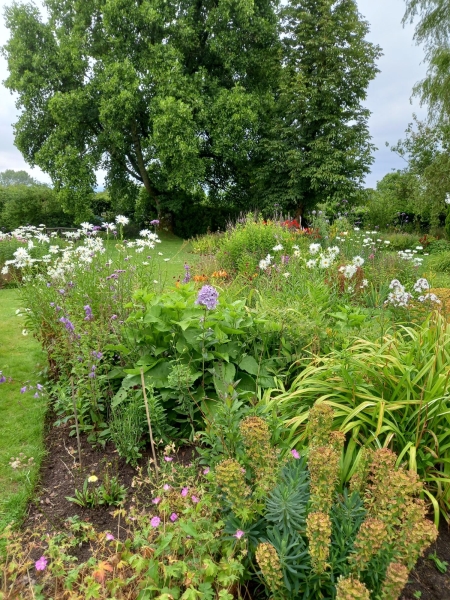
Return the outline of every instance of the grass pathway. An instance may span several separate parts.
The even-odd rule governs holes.
[[[16,309],[20,308],[20,299],[16,289],[0,289],[0,369],[8,381],[0,385],[0,533],[11,520],[17,521],[22,518],[38,472],[40,462],[44,453],[43,438],[45,407],[45,400],[41,398],[37,399],[33,397],[33,392],[20,393],[21,387],[28,383],[35,385],[37,381],[35,375],[44,364],[45,357],[38,342],[31,336],[23,336],[24,318],[15,314]],[[20,453],[24,453],[26,466],[10,467],[12,458],[19,457]],[[26,463],[31,456],[34,460],[30,465]]]

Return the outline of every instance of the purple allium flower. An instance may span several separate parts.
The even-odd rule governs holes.
[[[21,395],[22,394],[26,392],[27,390],[27,386],[23,386],[20,390]]]
[[[155,497],[152,501],[152,503],[156,505],[157,504],[161,501],[161,498],[159,497]]]
[[[291,450],[291,452],[292,456],[296,459],[299,459],[300,457],[299,452],[295,449]]]
[[[103,353],[99,351],[100,352],[94,351],[91,352],[92,356],[100,360],[103,356]]]
[[[191,499],[194,504],[197,504],[200,500],[197,496],[193,495],[192,494]]]
[[[210,472],[210,468],[208,467],[207,467],[203,470],[203,474],[206,475]]]
[[[238,529],[234,535],[237,539],[241,539],[245,534],[245,532],[239,529]]]
[[[50,307],[54,307],[55,305],[55,303],[54,302],[50,302]]]
[[[172,513],[169,518],[170,518],[171,521],[174,522],[178,519],[178,515],[176,513]]]
[[[155,226],[159,225],[160,221],[157,219],[153,220],[150,223],[150,225],[154,225]]]
[[[43,556],[42,556],[35,562],[35,566],[36,570],[40,571],[44,571],[46,568],[48,563],[47,559]]]
[[[157,516],[156,516],[151,519],[150,523],[152,527],[158,527],[160,525],[161,521],[161,519]]]
[[[119,317],[115,314],[114,314],[111,316],[111,320],[115,320]]]
[[[184,487],[181,492],[181,496],[184,497],[186,497],[188,493],[189,488],[188,487]]]
[[[205,306],[207,309],[212,310],[216,308],[218,299],[218,293],[216,289],[212,286],[208,285],[204,285],[198,293],[197,299],[195,303]]]
[[[66,294],[65,293],[65,289],[58,289],[58,292],[62,295]]]
[[[107,533],[106,535],[106,539],[107,541],[111,541],[115,539],[113,535],[111,533]]]
[[[85,319],[86,321],[90,321],[93,320],[93,316],[91,307],[88,305],[83,306],[85,313]]]
[[[164,459],[166,462],[170,462],[173,461],[173,457],[165,456],[164,455]]]

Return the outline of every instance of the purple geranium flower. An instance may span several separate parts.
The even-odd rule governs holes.
[[[291,450],[291,452],[292,456],[296,459],[299,459],[300,457],[300,456],[299,452],[295,449]]]
[[[111,533],[107,533],[106,535],[106,539],[107,541],[111,541],[115,539],[113,535]]]
[[[178,515],[176,513],[172,513],[169,518],[170,518],[171,521],[174,522],[178,519]]]
[[[161,519],[157,516],[156,516],[151,519],[150,523],[152,527],[158,527],[160,525],[161,521]]]
[[[238,529],[234,535],[237,539],[241,539],[245,534],[245,532],[239,529]]]
[[[212,310],[216,308],[218,299],[218,293],[216,289],[212,286],[208,285],[204,285],[198,293],[197,299],[195,303],[205,306],[207,309]]]
[[[188,493],[189,488],[188,487],[184,487],[181,492],[181,496],[184,497],[186,497]]]
[[[0,372],[0,384],[6,382],[6,378],[3,374],[1,370]]]

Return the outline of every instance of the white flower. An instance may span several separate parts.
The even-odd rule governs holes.
[[[51,245],[48,250],[50,254],[55,254],[59,253],[60,249],[59,246],[53,245]]]
[[[283,250],[283,246],[280,244],[277,245],[273,247],[273,251],[279,251]]]
[[[416,250],[423,250],[423,246],[416,246]]]
[[[171,259],[169,258],[165,258],[164,261],[167,262]]]
[[[4,275],[8,274],[9,270],[9,267],[8,266],[4,266],[1,270],[1,274]]]
[[[306,267],[311,269],[315,267],[317,263],[317,259],[311,259],[306,262]]]
[[[353,265],[354,265],[357,267],[359,267],[363,265],[365,261],[364,260],[361,256],[355,256],[352,260]]]
[[[283,276],[286,278],[287,278],[291,275],[290,274],[289,272],[285,272],[284,274],[283,272]]]
[[[299,250],[299,246],[298,245],[294,245],[291,247],[295,250]]]
[[[163,256],[163,253],[162,252],[158,252],[159,257],[160,256]]]
[[[421,302],[423,302],[429,300],[429,301],[434,303],[441,304],[441,303],[440,299],[434,294],[432,293],[428,293],[424,296],[421,296],[417,299]]]
[[[115,218],[116,223],[122,225],[126,225],[129,223],[129,219],[126,217],[122,215],[117,215]]]
[[[83,230],[88,231],[93,229],[94,225],[87,222],[84,222],[80,224],[80,226]]]
[[[429,283],[428,283],[427,279],[423,278],[419,278],[414,285],[414,291],[418,292],[422,292],[427,291],[430,287]]]
[[[328,268],[330,267],[332,263],[331,259],[324,256],[322,256],[319,263],[319,267],[322,268]]]
[[[354,276],[357,270],[356,266],[352,264],[340,267],[339,271],[343,273],[345,278],[350,279]]]
[[[314,255],[318,253],[321,249],[321,244],[319,243],[311,243],[309,247],[310,254]]]
[[[29,335],[28,334],[28,330],[27,329],[23,329],[22,331],[22,335],[25,336]]]
[[[261,259],[259,263],[259,268],[262,270],[266,270],[270,265],[270,261],[265,260],[267,259]]]
[[[293,254],[295,258],[296,257],[299,257],[301,254],[300,250],[296,249],[295,249]]]
[[[354,227],[354,231],[360,231],[360,228],[356,227]]]
[[[368,281],[367,279],[363,279],[361,286],[361,288],[364,288],[368,286]]]
[[[158,284],[158,280],[154,280],[153,282],[154,284]]]
[[[391,243],[389,240],[385,240],[384,243],[388,245]]]

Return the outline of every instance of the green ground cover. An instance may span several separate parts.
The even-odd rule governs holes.
[[[12,520],[20,520],[23,514],[39,470],[39,465],[44,452],[43,440],[45,404],[41,398],[34,398],[33,393],[20,393],[21,387],[28,383],[35,385],[39,380],[37,373],[44,364],[45,357],[38,342],[30,336],[22,335],[25,320],[14,313],[21,306],[17,289],[1,289],[0,294],[0,369],[8,380],[0,386],[0,422],[2,423],[0,441],[0,531]],[[10,463],[19,456],[21,452],[25,456],[14,469]],[[32,463],[27,462],[32,457]]]

